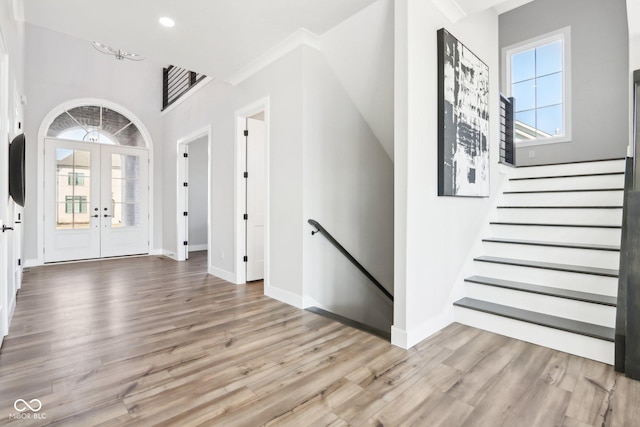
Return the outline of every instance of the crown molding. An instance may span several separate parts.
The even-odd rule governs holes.
[[[431,0],[434,5],[444,14],[447,19],[453,23],[455,23],[468,15],[465,11],[456,0]]]
[[[234,74],[224,80],[232,85],[236,86],[253,75],[265,68],[277,60],[299,47],[304,45],[315,49],[321,51],[321,45],[319,36],[303,28],[300,28],[286,39],[273,47]]]
[[[13,11],[14,19],[19,22],[25,22],[25,19],[24,4],[23,0],[12,0],[12,7]]]

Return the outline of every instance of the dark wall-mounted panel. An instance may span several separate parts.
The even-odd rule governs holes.
[[[14,138],[9,147],[9,192],[15,203],[23,207],[25,203],[25,134],[20,134]]]

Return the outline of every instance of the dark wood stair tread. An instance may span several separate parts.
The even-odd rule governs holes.
[[[553,179],[572,178],[576,178],[598,176],[625,175],[625,172],[623,171],[619,171],[615,172],[606,172],[594,173],[578,174],[556,175],[546,176],[524,177],[510,178],[509,181],[537,180],[542,179]]]
[[[569,243],[561,242],[553,242],[539,241],[498,238],[486,238],[481,241],[493,243],[516,244],[523,245],[540,246],[562,248],[577,249],[596,250],[618,252],[620,251],[619,246],[608,245],[592,244]]]
[[[389,341],[391,340],[391,333],[373,327],[356,321],[345,317],[338,314],[327,311],[316,307],[310,307],[305,310],[339,322],[343,324],[363,331],[379,337]]]
[[[510,191],[504,191],[503,194],[523,194],[546,193],[559,193],[582,192],[608,192],[623,191],[625,188],[598,188],[594,189],[564,189],[542,190],[532,190]]]
[[[567,224],[545,223],[524,223],[520,222],[498,221],[492,221],[489,225],[497,225],[520,226],[536,226],[559,227],[582,228],[594,228],[617,229],[621,229],[621,226],[617,225],[609,225],[587,224]]]
[[[581,160],[561,162],[544,164],[535,164],[515,166],[518,168],[529,168],[538,167],[553,166],[564,165],[577,164],[592,163],[601,162],[618,161],[622,161],[626,160],[626,157],[617,157],[613,158],[598,159],[588,160]]]
[[[462,298],[461,300],[454,302],[454,305],[460,307],[521,321],[590,337],[607,341],[614,343],[615,329],[579,321],[568,319],[511,307],[470,298]]]
[[[498,209],[623,209],[623,206],[569,206],[556,205],[552,206],[497,206]]]
[[[508,265],[527,267],[567,272],[586,274],[618,278],[618,270],[574,265],[560,264],[545,262],[524,260],[489,256],[481,256],[473,259],[476,261]]]
[[[525,292],[561,298],[614,307],[617,305],[617,299],[616,297],[570,290],[519,282],[474,275],[465,279],[466,282],[474,283],[484,285]]]

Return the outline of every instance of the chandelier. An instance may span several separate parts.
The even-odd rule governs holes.
[[[115,49],[107,45],[95,41],[91,43],[95,49],[102,53],[112,55],[118,60],[122,60],[126,59],[130,60],[139,61],[145,59],[144,57],[136,53],[126,52],[119,49]]]

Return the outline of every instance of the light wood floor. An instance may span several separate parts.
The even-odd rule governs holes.
[[[264,297],[261,282],[238,287],[205,274],[205,257],[201,254],[182,264],[159,256],[40,267],[26,273],[10,332],[0,353],[0,423],[13,425],[114,426],[176,425],[251,426],[264,425],[317,426],[372,425],[461,426],[640,426],[640,384],[616,374],[609,366],[464,326],[455,323],[409,351],[396,348],[381,339]],[[43,419],[12,419],[15,399],[41,399]]]

